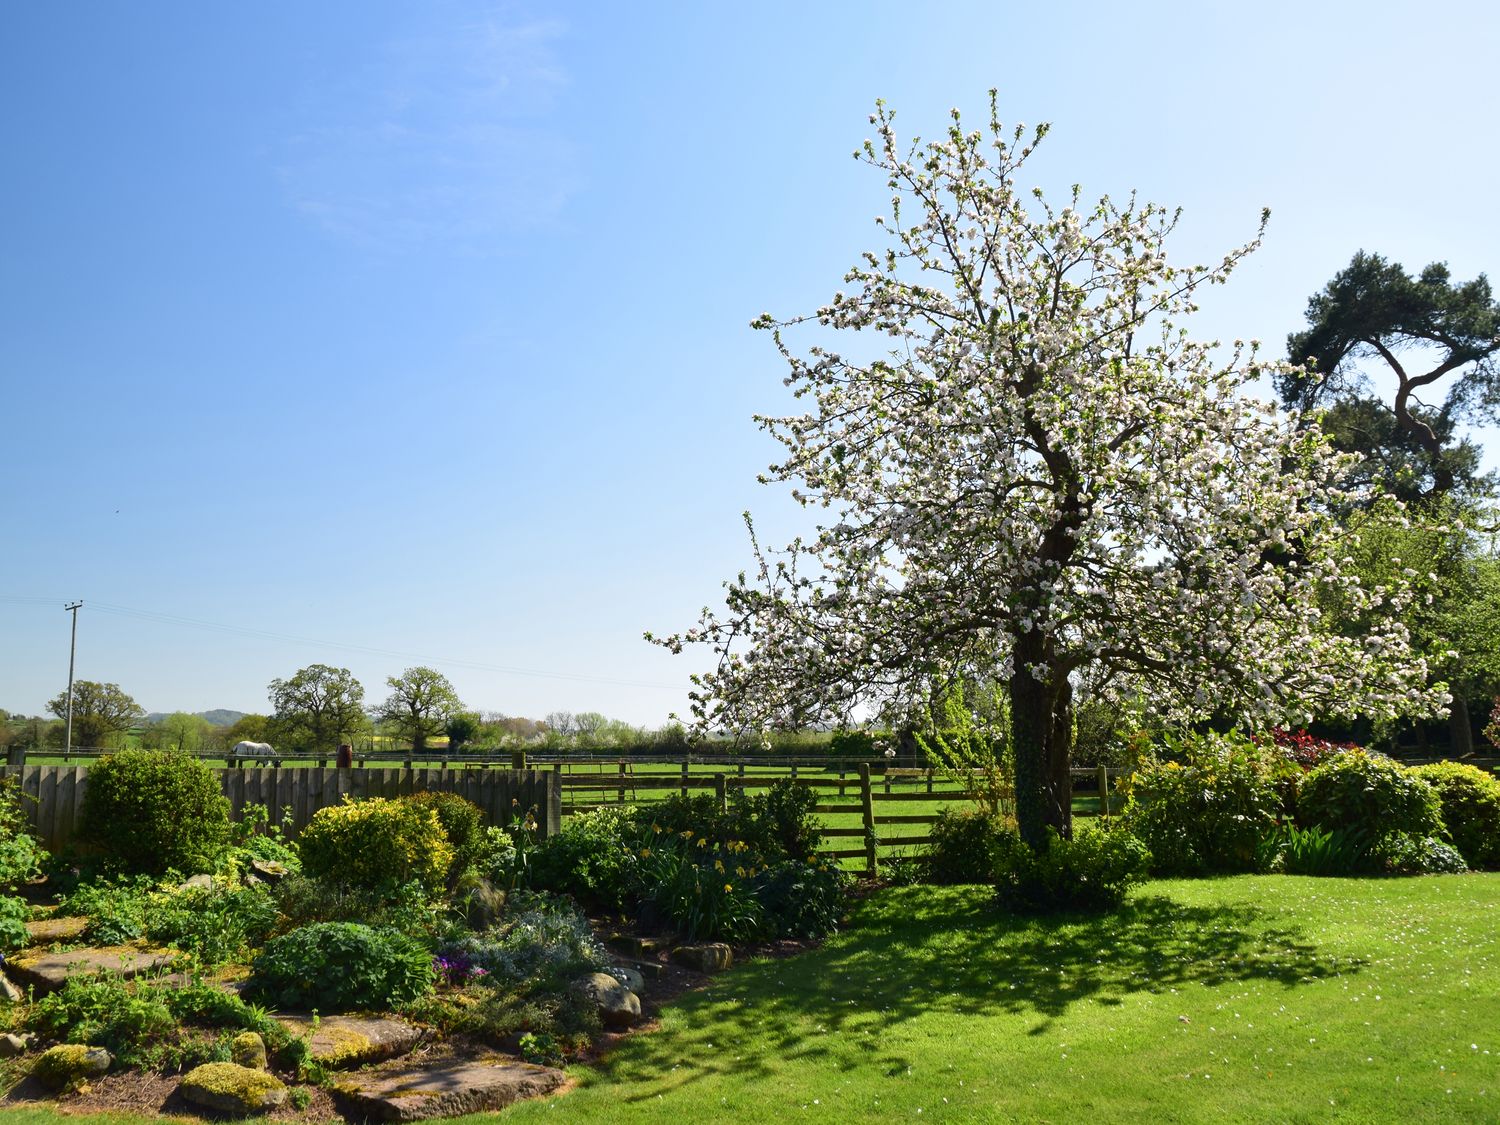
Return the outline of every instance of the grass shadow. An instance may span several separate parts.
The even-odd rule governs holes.
[[[625,1090],[649,1078],[642,1098],[721,1072],[772,1074],[781,1059],[825,1057],[839,1036],[854,1036],[872,1048],[856,1065],[877,1065],[894,1074],[912,1061],[881,1051],[882,1031],[907,1020],[940,1012],[960,1017],[1010,1014],[1028,1018],[1027,1033],[1040,1036],[1071,1009],[1083,1003],[1118,1004],[1134,993],[1164,993],[1189,985],[1266,982],[1289,989],[1324,977],[1360,971],[1364,960],[1322,955],[1307,936],[1280,917],[1244,903],[1188,905],[1159,894],[1143,894],[1110,915],[1025,918],[1001,913],[987,887],[907,888],[881,893],[861,905],[845,930],[823,947],[792,959],[751,963],[674,1004],[683,1034],[636,1037],[603,1065],[601,1077]],[[829,1064],[853,1067],[847,1051]]]

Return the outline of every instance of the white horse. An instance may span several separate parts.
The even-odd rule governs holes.
[[[232,754],[236,759],[253,758],[260,758],[269,760],[278,759],[271,744],[249,741],[240,741],[233,746]]]

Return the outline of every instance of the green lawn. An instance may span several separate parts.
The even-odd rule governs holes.
[[[1138,891],[1123,914],[1096,920],[1019,921],[998,915],[979,888],[909,888],[883,892],[863,906],[844,934],[808,956],[744,965],[668,1010],[659,1033],[629,1038],[604,1067],[579,1071],[581,1088],[563,1098],[507,1111],[513,1120],[786,1121],[859,1119],[1069,1121],[1461,1121],[1500,1120],[1500,874],[1399,880],[1319,880],[1285,877],[1159,882]]]

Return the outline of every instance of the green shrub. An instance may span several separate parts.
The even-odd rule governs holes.
[[[401,798],[406,802],[418,807],[431,809],[437,816],[445,837],[454,854],[454,860],[449,874],[451,879],[469,869],[480,855],[485,841],[483,813],[479,806],[455,793],[443,791],[426,791]]]
[[[764,870],[753,879],[753,893],[762,910],[762,936],[769,938],[817,939],[834,932],[843,915],[849,878],[833,865],[786,859]]]
[[[12,952],[25,946],[30,939],[25,925],[29,915],[29,908],[25,901],[15,896],[0,896],[0,953]]]
[[[1131,834],[1078,825],[1071,841],[1063,838],[1050,828],[1046,849],[1036,854],[1015,835],[1008,834],[1002,838],[996,881],[997,897],[1003,908],[1023,913],[1043,913],[1057,911],[1103,912],[1120,906],[1130,887],[1145,880],[1151,857],[1145,846]]]
[[[238,820],[231,824],[229,843],[221,857],[221,869],[242,873],[248,867],[252,859],[278,863],[293,873],[301,871],[301,860],[297,849],[285,836],[281,826],[270,823],[269,810],[264,804],[248,803],[242,807]]]
[[[1402,833],[1392,833],[1382,838],[1370,852],[1371,866],[1390,874],[1401,875],[1448,874],[1465,872],[1468,868],[1458,850],[1448,843],[1435,837],[1423,837]]]
[[[43,997],[30,1009],[26,1019],[27,1027],[47,1040],[105,1047],[124,1065],[131,1066],[155,1061],[160,1048],[177,1040],[178,1021],[155,990],[133,988],[116,975],[71,976],[60,990]]]
[[[119,944],[140,937],[144,931],[148,902],[155,881],[148,876],[123,877],[112,878],[104,877],[79,885],[60,902],[60,914],[85,917],[88,921],[82,936],[90,942],[106,945]]]
[[[414,881],[433,893],[443,888],[455,855],[434,809],[402,799],[371,798],[318,809],[298,839],[304,872],[326,882],[378,891],[393,890]]]
[[[535,890],[572,894],[588,907],[618,912],[633,903],[635,854],[626,840],[633,827],[631,810],[606,807],[570,818],[559,832],[525,851],[525,885]]]
[[[1237,734],[1207,734],[1163,739],[1155,755],[1145,759],[1130,776],[1123,823],[1150,851],[1154,874],[1185,875],[1255,871],[1262,861],[1261,841],[1273,834],[1283,801],[1276,779],[1289,767],[1250,740]]]
[[[46,854],[32,833],[22,802],[25,798],[16,779],[6,776],[0,778],[0,890],[12,890],[36,875]]]
[[[230,806],[213,771],[193,756],[167,751],[127,750],[100,759],[88,770],[88,782],[80,819],[80,837],[102,849],[108,859],[125,870],[159,874],[171,869],[210,872],[229,838]]]
[[[1374,845],[1388,834],[1403,834],[1421,838],[1444,835],[1438,792],[1413,771],[1384,756],[1361,750],[1348,750],[1329,757],[1303,777],[1297,792],[1298,818],[1302,825],[1358,833]]]
[[[252,962],[251,988],[254,995],[274,1007],[315,1009],[321,1012],[386,1009],[411,1000],[429,990],[435,980],[431,954],[422,944],[396,931],[379,930],[357,923],[317,923],[290,932],[269,941]]]
[[[724,835],[720,842],[742,841],[766,862],[787,859],[805,862],[813,859],[822,836],[814,811],[819,799],[816,789],[783,778],[758,794],[739,788],[732,790],[729,796]]]
[[[276,885],[272,893],[284,920],[281,928],[287,930],[322,922],[360,922],[373,927],[395,929],[411,934],[435,932],[439,927],[439,907],[419,883],[413,882],[400,887],[372,889],[331,882],[305,874],[288,876]]]
[[[922,856],[928,881],[938,884],[976,884],[993,883],[1000,856],[1001,839],[1012,831],[1001,821],[981,808],[963,809],[944,808],[931,828],[930,841]]]
[[[277,904],[268,891],[258,887],[217,884],[211,887],[192,887],[158,894],[151,899],[146,913],[145,934],[154,941],[169,944],[195,955],[207,966],[216,966],[237,958],[253,947],[263,944],[275,928],[278,918]]]
[[[1457,762],[1441,762],[1415,767],[1413,772],[1438,791],[1442,820],[1454,845],[1470,868],[1488,870],[1500,868],[1500,780],[1487,771],[1474,766]]]

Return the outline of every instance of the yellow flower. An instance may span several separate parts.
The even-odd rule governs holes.
[[[639,854],[641,858],[649,858],[651,854],[651,849],[648,847],[642,849]]]
[[[697,846],[701,848],[706,846],[707,842],[705,838],[700,837],[697,842]]]
[[[746,874],[743,866],[736,866],[735,870],[738,877],[744,878]]]
[[[731,892],[733,888],[732,884],[726,883],[724,887],[725,892]]]

